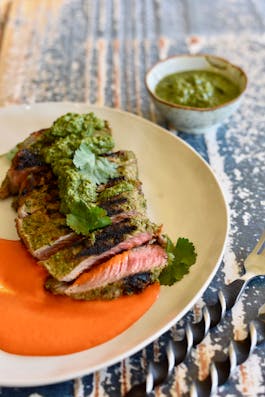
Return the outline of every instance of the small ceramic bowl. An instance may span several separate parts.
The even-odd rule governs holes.
[[[148,91],[157,108],[162,114],[177,130],[196,134],[201,133],[205,133],[209,131],[214,130],[229,116],[237,109],[241,101],[247,86],[247,77],[244,71],[239,67],[232,64],[227,60],[216,56],[203,54],[199,55],[181,55],[170,57],[155,64],[146,74],[145,83]],[[236,98],[218,106],[206,108],[199,108],[170,103],[162,99],[156,95],[155,90],[156,86],[161,79],[170,74],[190,70],[206,70],[221,74],[231,80],[239,87],[239,94]]]

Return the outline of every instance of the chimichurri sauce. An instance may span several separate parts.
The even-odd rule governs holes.
[[[201,108],[205,108],[212,107],[223,104],[237,97],[240,92],[239,87],[234,84],[233,82],[222,75],[217,73],[205,70],[192,70],[190,71],[180,72],[168,75],[161,80],[157,85],[155,91],[156,95],[165,101],[186,106]]]

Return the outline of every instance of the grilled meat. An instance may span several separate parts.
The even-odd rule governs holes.
[[[0,188],[0,199],[2,199],[18,194],[20,189],[21,185],[28,176],[33,173],[38,173],[48,166],[43,161],[41,156],[32,149],[33,145],[38,141],[42,139],[45,130],[41,130],[31,134],[26,140],[19,144],[17,148],[18,150],[14,157],[10,168]]]
[[[73,242],[81,238],[80,236],[73,232],[66,224],[66,218],[58,211],[51,213],[42,210],[37,210],[32,214],[22,218],[18,217],[16,219],[16,225],[18,234],[32,255],[39,260],[48,258],[48,257],[62,248],[68,246]]]
[[[115,256],[100,265],[94,266],[89,270],[84,272],[71,284],[59,282],[53,278],[49,278],[46,283],[46,288],[57,294],[62,294],[73,297],[76,299],[87,299],[91,300],[100,297],[104,299],[112,299],[124,294],[128,295],[141,292],[146,286],[151,284],[156,281],[159,273],[166,264],[167,258],[166,254],[163,248],[158,245],[146,245],[129,250]]]
[[[145,214],[146,210],[146,202],[141,189],[141,185],[136,181],[132,181],[126,182],[122,181],[118,181],[117,183],[110,187],[105,188],[105,190],[99,194],[98,202],[97,203],[99,206],[107,211],[108,216],[112,216],[123,212],[126,213],[131,211],[135,211],[139,213]]]
[[[67,247],[73,242],[83,238],[78,236],[67,226],[65,215],[59,212],[60,206],[60,201],[58,188],[56,179],[49,170],[35,175],[29,175],[23,185],[19,196],[16,202],[18,214],[16,221],[17,232],[33,256],[40,260],[45,260],[62,248]],[[105,190],[100,189],[98,205],[106,210],[111,219],[113,224],[117,223],[125,219],[129,219],[141,213],[145,213],[146,204],[139,181],[125,181],[123,174],[118,179],[108,184]],[[124,163],[119,159],[120,166],[126,175],[128,165],[131,173],[133,167],[135,175],[137,167],[134,160],[133,165],[125,161]],[[126,152],[123,152],[123,158],[126,158]],[[117,162],[118,155],[115,154]]]
[[[67,115],[65,119],[61,118],[56,121],[51,135],[42,130],[34,133],[17,146],[18,150],[14,158],[0,189],[0,200],[11,195],[16,196],[13,205],[17,212],[16,225],[19,236],[32,255],[48,270],[50,276],[46,283],[46,288],[56,294],[63,294],[78,299],[111,299],[124,294],[138,293],[157,280],[159,273],[166,264],[167,256],[164,248],[165,244],[161,235],[161,227],[149,222],[146,213],[146,203],[138,176],[138,169],[135,154],[130,151],[108,152],[114,147],[110,136],[111,132],[107,122],[100,124],[102,130],[96,128],[90,132],[79,132],[74,146],[70,136],[73,126],[65,124],[66,120],[76,123],[76,116]],[[97,186],[86,180],[83,187],[82,175],[75,179],[69,190],[74,194],[79,194],[79,189],[87,189],[81,199],[87,201],[86,205],[103,209],[111,220],[111,224],[86,235],[77,234],[67,224],[66,214],[70,207],[68,202],[61,194],[67,182],[67,172],[58,180],[58,170],[72,165],[75,151],[82,140],[93,146],[94,153],[116,164],[116,175],[105,183]],[[90,119],[84,118],[82,122],[89,131]],[[56,155],[59,149],[60,154],[58,163]],[[80,172],[75,168],[74,173]]]
[[[132,151],[128,151],[122,150],[124,151],[120,151],[109,153],[105,156],[109,159],[108,160],[116,163],[118,167],[117,171],[119,175],[126,179],[130,180],[134,180],[138,179],[138,172],[137,161],[135,155]]]
[[[83,271],[112,257],[121,252],[141,245],[152,240],[157,232],[156,228],[147,220],[140,216],[126,219],[116,223],[112,224],[102,229],[97,230],[88,237],[83,239],[70,247],[60,250],[41,263],[53,277],[60,281],[71,281],[80,275]]]
[[[37,174],[31,174],[22,182],[19,194],[13,203],[13,207],[18,211],[18,217],[22,218],[33,213],[38,210],[59,211],[60,207],[60,200],[57,180],[52,173],[50,169],[48,171],[47,169]]]

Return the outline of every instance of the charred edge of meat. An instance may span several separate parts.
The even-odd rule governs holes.
[[[101,202],[100,205],[100,207],[106,210],[109,217],[110,216],[117,215],[123,211],[122,206],[122,204],[124,204],[128,202],[128,198],[120,195],[119,196],[115,196],[113,197],[109,200],[105,202]]]
[[[93,289],[85,292],[72,294],[71,293],[70,297],[78,300],[110,300],[115,299],[121,296],[126,295],[139,294],[150,285],[157,281],[160,270],[155,269],[148,272],[144,272],[132,275],[124,278],[120,280],[103,287]],[[50,276],[45,283],[45,288],[49,291],[56,295],[65,295],[65,291],[70,284],[63,282],[58,281]]]
[[[17,145],[18,151],[14,157],[12,161],[11,166],[7,172],[6,176],[1,185],[0,190],[0,199],[4,199],[10,196],[19,194],[20,186],[30,173],[39,173],[42,169],[47,167],[42,158],[35,149],[34,145],[39,142],[45,140],[45,129],[33,133],[22,142]]]
[[[23,170],[26,168],[37,167],[46,165],[41,156],[35,153],[30,150],[25,148],[26,149],[21,149],[16,155],[13,160],[13,163],[14,169],[18,171]]]
[[[154,282],[153,277],[154,279],[153,273],[149,272],[143,272],[130,276],[129,276],[123,279],[123,281],[124,287],[123,285],[124,294],[129,295],[142,292],[147,286]]]
[[[95,243],[91,246],[85,247],[78,253],[77,258],[81,258],[87,256],[98,255],[112,248],[116,245],[123,241],[125,235],[127,235],[133,232],[137,229],[137,226],[131,222],[131,219],[125,219],[120,222],[109,226],[103,229],[99,230],[96,234],[96,238]],[[91,244],[89,240],[88,239],[88,243]]]
[[[107,211],[108,216],[112,216],[117,215],[124,212],[125,213],[132,211],[135,211],[139,213],[146,214],[146,201],[143,194],[139,190],[135,188],[135,189],[122,192],[118,194],[99,200],[98,203],[99,206]]]
[[[112,187],[118,183],[125,180],[125,177],[123,176],[119,176],[114,178],[113,178],[109,180],[106,184],[99,185],[97,189],[97,193],[99,193],[103,191],[107,188]]]

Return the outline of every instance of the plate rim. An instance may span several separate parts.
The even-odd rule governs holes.
[[[190,145],[179,137],[152,121],[133,113],[126,111],[122,109],[96,105],[85,102],[79,102],[63,101],[59,102],[50,101],[46,102],[39,102],[28,104],[8,105],[0,108],[0,117],[6,111],[11,111],[17,109],[33,110],[34,107],[51,106],[72,106],[74,111],[78,111],[78,108],[86,106],[92,109],[117,113],[134,119],[135,117],[139,122],[144,123],[161,131],[161,133],[171,136],[193,153],[206,167],[208,171],[214,179],[219,189],[219,193],[223,201],[225,213],[225,229],[226,229],[221,251],[215,265],[208,276],[206,281],[189,302],[175,317],[164,326],[147,338],[131,348],[118,355],[107,360],[103,363],[94,365],[88,369],[84,368],[81,370],[71,371],[71,374],[58,374],[48,379],[28,380],[23,381],[19,380],[11,381],[13,383],[1,381],[0,386],[7,387],[27,387],[42,386],[59,383],[73,379],[77,377],[81,377],[115,364],[129,357],[138,352],[151,343],[166,332],[190,310],[208,287],[216,273],[220,265],[227,243],[230,226],[230,212],[228,204],[223,191],[222,186],[217,176],[213,170],[203,157]],[[49,359],[56,358],[70,358],[73,356],[79,355],[91,349],[81,352],[65,355],[41,357],[43,356],[25,356],[10,354],[0,350],[0,354],[10,356],[8,357],[30,360],[44,360],[48,357]],[[121,335],[127,331],[125,330]]]

